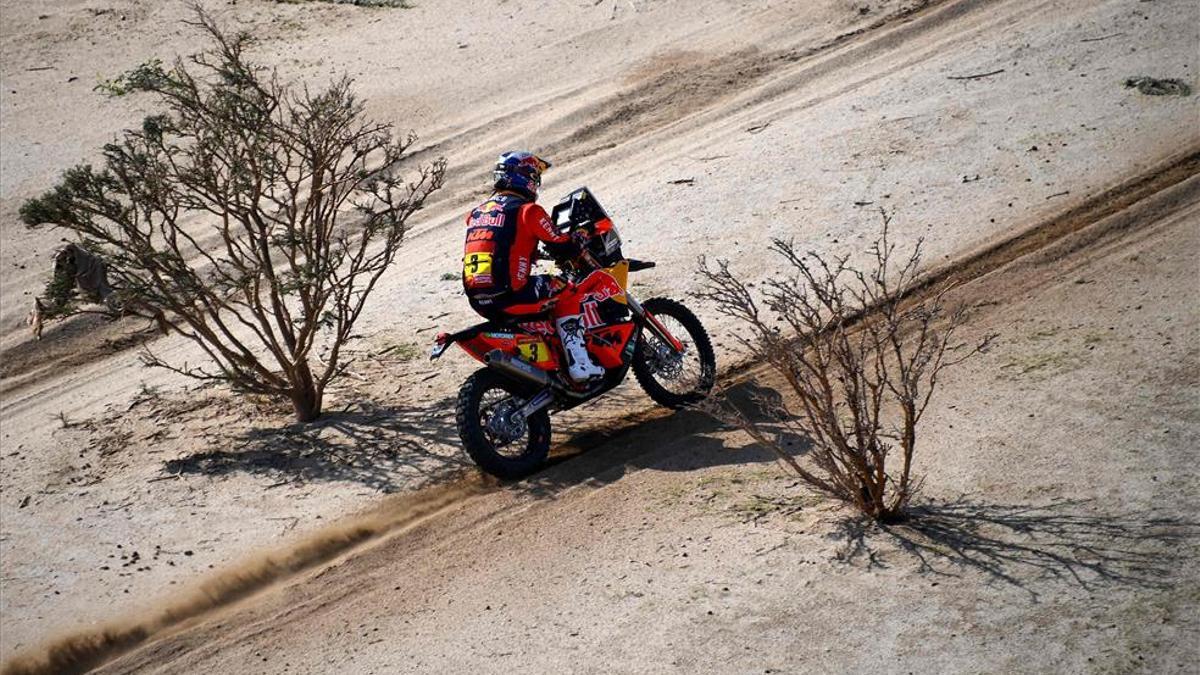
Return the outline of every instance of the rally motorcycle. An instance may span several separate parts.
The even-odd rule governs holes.
[[[565,355],[548,311],[503,322],[488,321],[452,334],[438,334],[430,359],[438,359],[453,343],[486,365],[467,378],[457,397],[456,422],[465,450],[481,469],[504,480],[526,476],[541,467],[550,451],[551,412],[567,410],[606,393],[622,382],[631,368],[639,384],[655,402],[673,409],[702,401],[713,387],[716,372],[714,351],[706,331],[694,314],[679,302],[665,298],[651,298],[641,303],[628,292],[628,273],[653,268],[655,263],[624,258],[617,228],[587,188],[579,188],[554,207],[551,218],[558,231],[583,243],[582,252],[573,258],[555,261],[568,280],[579,281],[596,269],[604,269],[618,281],[622,294],[585,303],[585,343],[590,354],[607,371],[601,379],[580,385],[567,378]]]

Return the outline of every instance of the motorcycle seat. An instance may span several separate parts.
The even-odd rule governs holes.
[[[548,319],[550,315],[549,311],[543,311],[538,313],[490,320],[474,325],[447,336],[450,341],[457,341],[470,339],[484,332],[501,331],[521,331],[520,324],[541,319]]]
[[[550,319],[552,315],[550,308],[545,308],[528,312],[507,314],[494,322],[503,325],[515,325],[528,322]]]

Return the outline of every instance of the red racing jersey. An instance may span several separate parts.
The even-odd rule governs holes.
[[[471,211],[466,218],[467,233],[464,248],[462,282],[468,296],[484,295],[493,296],[520,290],[526,285],[535,260],[538,242],[554,245],[568,245],[572,243],[571,238],[556,231],[546,211],[539,205],[516,194],[499,192]]]

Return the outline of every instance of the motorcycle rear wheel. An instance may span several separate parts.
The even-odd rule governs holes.
[[[491,369],[484,368],[477,371],[464,382],[457,398],[456,421],[462,443],[469,456],[484,471],[503,480],[519,479],[532,473],[542,466],[549,452],[551,432],[550,415],[545,409],[525,419],[525,430],[521,437],[511,439],[497,438],[493,430],[489,429],[490,416],[500,410],[524,402],[528,391]]]
[[[633,357],[632,369],[639,384],[655,402],[665,407],[675,409],[698,403],[707,397],[715,382],[716,372],[715,355],[709,336],[700,321],[687,307],[676,301],[665,298],[651,298],[642,303],[645,309],[665,324],[674,337],[685,344],[686,350],[678,364],[673,363],[672,350],[647,328],[643,329]]]

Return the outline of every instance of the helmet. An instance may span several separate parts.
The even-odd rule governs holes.
[[[541,180],[541,174],[552,165],[548,162],[529,152],[521,151],[509,151],[500,155],[493,174],[495,190],[504,190],[516,192],[530,199],[536,199]]]

